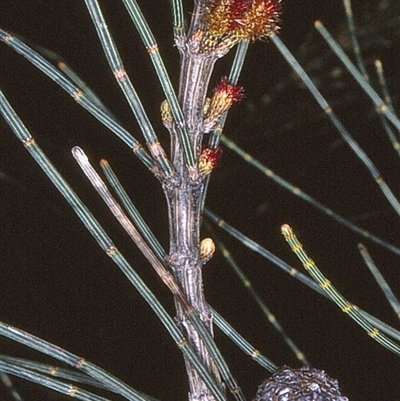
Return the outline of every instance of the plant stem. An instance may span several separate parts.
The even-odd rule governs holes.
[[[189,302],[204,323],[209,332],[213,335],[212,314],[206,302],[203,290],[202,267],[202,261],[199,257],[201,214],[202,197],[204,190],[204,181],[198,174],[193,175],[185,166],[182,150],[174,128],[171,133],[171,157],[173,166],[177,174],[178,180],[174,182],[166,181],[163,186],[167,200],[169,219],[170,248],[168,262],[176,280],[186,296]],[[178,100],[181,106],[190,138],[195,159],[198,160],[201,152],[203,133],[203,112],[207,90],[214,65],[218,57],[212,54],[205,54],[197,51],[195,35],[201,24],[201,18],[193,18],[188,37],[183,39],[178,45],[181,57],[180,79]],[[220,374],[213,360],[194,327],[185,314],[180,304],[176,302],[176,317],[178,324],[202,361],[216,380],[222,386]],[[210,392],[190,363],[185,361],[188,376],[190,389],[189,400],[215,400]],[[204,6],[199,3],[193,15],[199,16]]]

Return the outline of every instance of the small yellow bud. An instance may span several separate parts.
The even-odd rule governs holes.
[[[206,238],[201,241],[200,245],[200,249],[199,256],[202,263],[203,264],[204,264],[209,261],[212,257],[215,251],[215,245],[212,239],[210,238]]]

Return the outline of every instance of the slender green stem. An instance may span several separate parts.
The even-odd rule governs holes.
[[[112,260],[126,276],[153,310],[184,355],[186,359],[195,369],[216,399],[221,401],[225,398],[219,386],[211,376],[208,370],[201,361],[193,349],[186,340],[171,318],[157,299],[129,264],[118,250],[108,235],[83,203],[58,172],[31,136],[22,122],[13,110],[0,91],[0,104],[1,110],[7,122],[38,164],[71,206],[75,212],[84,224],[86,228],[94,238],[101,248]]]
[[[75,386],[68,384],[56,379],[50,378],[47,376],[33,371],[29,369],[0,360],[0,371],[4,372],[41,385],[60,393],[83,401],[110,401],[110,399],[99,396]]]
[[[362,55],[361,50],[356,33],[356,29],[354,19],[352,8],[350,0],[343,0],[348,24],[349,31],[358,68],[366,82],[370,82],[369,76]],[[391,104],[390,96],[388,92],[385,80],[383,74],[382,64],[378,61],[375,62],[377,72],[379,77],[380,85],[384,96],[384,100],[389,109],[394,113],[394,110]],[[388,121],[382,113],[378,113],[385,131],[392,143],[393,147],[400,157],[400,147],[397,138]]]
[[[355,306],[347,301],[323,274],[304,250],[302,245],[298,240],[292,229],[289,225],[285,224],[281,228],[283,236],[290,246],[292,250],[315,281],[320,287],[329,297],[343,312],[347,314],[359,325],[366,331],[368,335],[380,344],[398,356],[400,356],[400,346],[387,337],[369,322],[368,322]]]
[[[271,39],[286,60],[308,88],[321,107],[336,127],[343,138],[355,154],[363,163],[366,167],[374,180],[378,185],[382,192],[393,208],[396,213],[400,216],[400,204],[398,200],[386,183],[375,165],[342,124],[333,111],[323,96],[297,61],[277,35],[272,35]],[[379,104],[377,111],[383,113],[387,108],[383,101],[379,101],[374,98],[380,98],[365,80],[337,44],[335,48],[338,55],[343,53],[343,57],[344,63],[349,63],[349,65],[345,64],[347,69],[351,70],[353,75],[363,88],[369,88],[370,95],[375,104]],[[400,129],[400,122],[394,114],[387,112],[387,117],[391,116],[390,121],[395,125],[397,129]],[[316,26],[324,35],[328,35],[327,31],[324,29],[319,21]]]
[[[369,253],[367,248],[363,244],[359,244],[358,247],[360,253],[363,258],[365,263],[374,277],[388,301],[395,313],[400,320],[400,303],[398,299],[383,276],[380,272]]]
[[[261,366],[273,374],[279,367],[263,355],[262,355],[260,351],[255,348],[240,335],[219,313],[214,309],[210,307],[214,315],[215,323],[225,334],[229,338],[245,353]]]
[[[171,4],[172,13],[173,21],[173,27],[175,42],[178,48],[181,43],[182,40],[185,35],[184,24],[184,17],[182,0],[170,0]]]
[[[107,114],[116,120],[115,116],[110,112],[104,104],[95,93],[80,77],[60,55],[51,50],[35,45],[33,48],[46,58],[54,63],[63,74],[83,92],[88,97],[100,108]]]
[[[367,312],[359,308],[355,305],[353,306],[358,309],[361,314],[373,325],[397,341],[400,341],[400,332],[389,325],[383,322]]]
[[[239,42],[228,79],[229,79],[229,82],[235,85],[237,84],[243,67],[249,44],[249,40],[244,40]],[[218,147],[227,116],[229,111],[228,111],[222,115],[219,120],[210,136],[208,144],[210,148],[214,149]]]
[[[146,140],[147,145],[153,157],[159,165],[161,171],[167,178],[173,174],[173,169],[162,147],[161,146],[150,121],[145,111],[138,95],[126,71],[116,46],[107,27],[106,23],[97,0],[84,0],[88,9],[94,25],[97,31],[99,39],[110,67],[133,112]]]
[[[88,384],[94,387],[105,389],[107,389],[107,386],[100,382],[83,373],[74,371],[74,370],[46,364],[21,358],[11,357],[7,355],[0,355],[0,361],[6,362],[14,365],[15,366],[20,366],[36,372],[41,373],[47,376],[51,376],[82,384]]]
[[[357,38],[353,12],[351,4],[351,0],[343,0],[343,2],[346,14],[347,22],[352,43],[353,49],[357,62],[358,67],[363,76],[366,81],[369,81],[369,78],[362,55],[360,46]]]
[[[197,169],[194,152],[183,114],[171,82],[162,59],[159,52],[158,46],[148,24],[135,0],[122,0],[148,52],[158,77],[171,110],[176,126],[178,136],[182,150],[186,166],[189,171],[189,175],[195,178]]]
[[[289,265],[279,258],[258,244],[230,225],[214,213],[206,208],[205,211],[205,216],[212,222],[241,242],[245,246],[259,254],[266,259],[269,260],[281,269],[324,297],[329,298],[328,296],[315,282],[295,268]],[[353,305],[370,323],[377,327],[388,335],[399,341],[400,341],[400,332],[354,305]]]
[[[158,258],[162,262],[167,266],[165,259],[167,255],[165,251],[133,203],[111,167],[106,160],[101,160],[100,165],[105,175],[107,180],[117,195],[128,214],[137,228]]]
[[[255,289],[251,281],[250,280],[236,262],[231,253],[220,240],[216,240],[216,243],[223,256],[241,281],[243,285],[248,291],[265,316],[275,329],[278,332],[300,362],[304,365],[310,365],[304,354],[289,336],[286,331]]]
[[[353,45],[353,49],[356,59],[359,71],[360,71],[366,82],[370,82],[369,76],[365,64],[361,51],[361,48],[358,41],[352,8],[350,0],[343,0],[351,39]],[[385,102],[389,109],[394,113],[394,111],[383,74],[383,70],[381,62],[376,60],[375,64]],[[394,149],[400,157],[400,147],[397,138],[388,121],[381,112],[379,116],[386,133],[391,141]]]
[[[375,60],[375,66],[383,96],[386,104],[393,112],[394,110],[391,98],[384,74],[383,68],[382,64],[380,60]],[[394,149],[398,156],[400,156],[400,151],[399,132],[396,133],[392,128],[387,120],[380,114],[379,114],[384,128],[386,133],[387,133],[388,137],[392,144],[393,149]]]
[[[85,373],[89,376],[105,385],[107,389],[119,394],[131,401],[148,401],[152,397],[145,396],[130,387],[126,384],[109,373],[88,361],[61,348],[31,334],[1,322],[0,323],[0,335],[22,344],[67,364]]]
[[[379,96],[379,95],[371,86],[357,69],[349,58],[325,28],[321,21],[316,21],[315,26],[318,31],[346,68],[373,102],[377,112],[382,114],[394,125],[396,129],[400,131],[400,120]]]
[[[111,130],[115,134],[127,145],[131,148],[136,156],[155,174],[157,174],[158,169],[154,161],[137,140],[128,132],[112,117],[93,101],[83,92],[77,86],[73,84],[51,64],[44,58],[21,41],[10,34],[0,29],[0,40],[8,45],[24,57],[51,79],[72,97],[74,100],[88,111],[105,126]]]
[[[24,401],[20,394],[15,387],[10,377],[7,373],[3,372],[0,371],[0,379],[5,388],[6,388],[11,395],[15,401]]]
[[[237,230],[217,215],[208,209],[206,207],[204,210],[204,215],[212,222],[227,232],[232,236],[240,241],[244,245],[248,248],[259,254],[270,261],[284,271],[292,276],[296,278],[304,284],[322,295],[324,295],[323,291],[316,285],[314,281],[296,269],[289,265],[266,249],[261,246]]]
[[[309,195],[300,189],[300,188],[293,185],[277,174],[272,170],[264,165],[248,153],[241,148],[234,142],[222,134],[221,142],[238,155],[245,161],[255,168],[267,177],[294,195],[302,199],[331,218],[338,222],[349,229],[398,255],[400,255],[400,249],[392,244],[388,243],[365,229],[356,225],[349,220],[335,212],[330,208],[314,199]]]
[[[388,107],[393,111],[394,111],[393,107],[393,103],[391,97],[386,81],[385,76],[383,69],[382,63],[378,58],[375,62],[375,66],[377,74],[379,78],[380,87],[381,87],[383,95],[384,95],[384,100]]]

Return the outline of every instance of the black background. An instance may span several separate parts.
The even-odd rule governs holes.
[[[84,357],[101,366],[139,390],[165,401],[186,399],[188,390],[181,355],[144,301],[88,235],[77,218],[1,120],[0,163],[0,318]],[[253,44],[241,80],[247,95],[240,105],[233,108],[224,132],[271,169],[344,216],[392,243],[398,244],[399,220],[360,162],[349,149],[309,93],[298,82],[272,43]],[[280,224],[290,223],[319,267],[348,299],[388,323],[399,327],[393,312],[360,258],[356,245],[363,240],[395,292],[400,293],[398,257],[342,227],[261,175],[227,149],[220,166],[213,174],[207,206],[251,238],[299,269],[300,265],[280,235]],[[133,266],[173,314],[172,298],[102,204],[73,161],[69,150],[76,144],[85,149],[92,161],[108,158],[138,208],[167,249],[168,245],[166,210],[161,187],[124,145],[54,84],[3,44],[0,49],[0,86],[35,138],[107,230]],[[218,232],[284,328],[314,366],[325,370],[339,381],[345,395],[355,401],[400,399],[399,359],[376,343],[335,306],[227,236]],[[342,1],[285,0],[281,36],[309,72],[348,129],[374,161],[395,193],[400,193],[397,177],[399,162],[390,145],[369,100],[359,90],[312,27],[313,21],[320,18],[345,47],[348,43]],[[0,1],[0,26],[61,54],[137,138],[141,134],[109,70],[83,1]],[[206,299],[255,346],[278,365],[300,366],[279,335],[274,331],[218,253],[204,269]],[[399,7],[396,0],[359,1],[352,4],[359,26],[360,39],[369,70],[375,82],[372,61],[379,56],[384,64],[396,107],[398,106],[399,52],[395,45],[399,38]],[[150,62],[122,5],[118,1],[103,0],[104,11],[129,73],[166,150],[169,138],[157,114],[163,97]],[[143,1],[143,11],[153,28],[175,88],[178,80],[178,55],[172,46],[169,1]],[[268,374],[238,351],[216,328],[216,339],[249,400]],[[16,379],[16,385],[26,399],[56,399],[61,397]],[[1,352],[43,360],[48,360],[28,349],[1,338]],[[219,62],[212,82],[229,71],[231,55]],[[10,399],[0,387],[0,400]],[[192,9],[187,1],[186,14]]]

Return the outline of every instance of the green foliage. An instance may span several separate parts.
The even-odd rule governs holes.
[[[138,294],[100,252],[69,209],[1,121],[1,195],[0,280],[2,291],[0,318],[59,345],[98,364],[135,387],[162,400],[187,398],[182,357]],[[230,113],[225,133],[247,151],[323,203],[385,239],[396,243],[398,220],[357,158],[350,152],[318,106],[270,43],[258,43],[251,48],[240,83],[246,88],[246,99]],[[164,248],[168,247],[168,225],[163,195],[157,182],[117,139],[31,66],[3,46],[0,50],[1,87],[47,153],[97,216],[172,316],[173,301],[137,250],[129,242],[77,170],[69,151],[72,146],[81,145],[94,161],[107,157],[150,227],[156,232]],[[242,232],[299,268],[280,235],[279,228],[285,221],[293,225],[318,265],[346,297],[394,326],[396,322],[378,288],[364,267],[355,245],[363,239],[342,228],[262,176],[227,149],[211,181],[207,205]],[[332,305],[223,234],[219,233],[291,337],[301,346],[313,366],[324,369],[338,380],[350,400],[392,399],[399,394],[398,359],[377,345]],[[304,2],[302,6],[286,0],[281,37],[308,72],[348,128],[379,167],[395,192],[399,192],[394,166],[399,165],[372,106],[311,26],[313,18],[321,18],[350,55],[341,2]],[[16,2],[0,5],[0,25],[64,56],[118,118],[139,137],[139,130],[110,73],[82,1],[71,1],[61,7],[53,2]],[[207,300],[254,345],[279,365],[299,365],[280,337],[269,326],[218,252],[204,270]],[[373,59],[381,56],[391,90],[399,85],[398,64],[399,7],[396,0],[353,2],[361,46],[374,84]],[[168,136],[159,118],[159,105],[164,98],[148,58],[131,26],[123,7],[114,1],[104,1],[107,18],[128,70],[162,143],[168,150]],[[143,11],[154,31],[175,87],[178,81],[178,54],[172,47],[171,17],[168,2],[156,1],[143,3]],[[267,373],[246,358],[217,331],[216,339],[246,395],[250,398]],[[367,245],[395,292],[399,293],[396,257],[374,245]],[[38,355],[0,339],[2,352],[39,359]],[[16,380],[28,399],[43,398],[42,391]],[[230,56],[221,62],[211,82],[216,82],[232,61]],[[398,93],[393,92],[393,103],[398,106]]]

